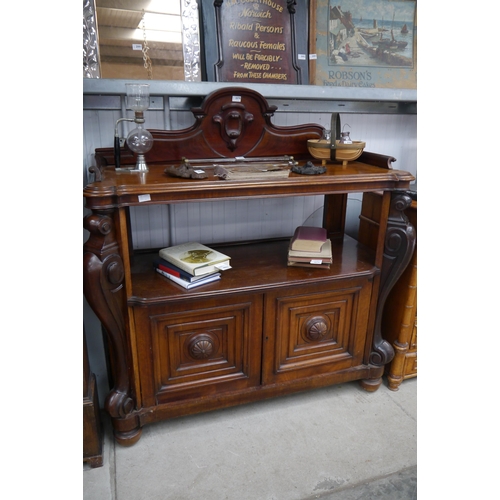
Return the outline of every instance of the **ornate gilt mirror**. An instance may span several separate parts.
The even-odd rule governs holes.
[[[201,81],[198,4],[196,0],[83,0],[83,78],[176,80]]]

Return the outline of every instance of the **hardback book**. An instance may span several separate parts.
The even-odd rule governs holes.
[[[183,287],[187,289],[190,289],[222,279],[221,278],[221,273],[213,273],[195,281],[191,282],[185,280],[177,277],[164,271],[159,268],[156,268],[156,271],[163,276]]]
[[[302,262],[316,264],[328,263],[332,263],[332,257],[331,240],[327,239],[323,245],[320,252],[309,252],[293,250],[289,249],[288,256],[288,260],[294,262]]]
[[[288,261],[288,266],[293,267],[306,267],[311,268],[326,269],[330,269],[331,264],[329,263],[318,263],[316,264],[304,262],[300,262]]]
[[[173,264],[179,268],[194,276],[200,276],[232,268],[230,267],[230,257],[218,251],[196,242],[188,242],[182,244],[161,249],[159,252],[159,257]]]
[[[194,276],[180,268],[169,262],[159,257],[154,260],[154,268],[159,269],[178,278],[184,279],[185,281],[192,282],[202,279],[209,275],[207,274],[198,276]],[[216,268],[212,273],[219,272]]]
[[[325,228],[308,226],[298,226],[295,231],[290,242],[290,250],[320,252],[323,245],[327,239],[327,232]]]

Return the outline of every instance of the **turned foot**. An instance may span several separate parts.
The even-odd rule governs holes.
[[[361,387],[368,392],[375,392],[380,386],[382,382],[382,378],[380,376],[379,378],[371,379],[364,379],[359,381]]]
[[[120,445],[127,446],[131,446],[137,442],[140,438],[142,433],[142,428],[138,428],[127,432],[114,431],[114,435],[115,439]]]
[[[124,446],[130,446],[136,443],[140,439],[142,432],[142,426],[138,417],[136,416],[132,416],[124,419],[117,418],[112,420],[114,439],[120,444]]]
[[[388,384],[388,388],[393,391],[398,391],[403,379],[402,377],[398,377],[392,376],[389,374],[387,377]]]

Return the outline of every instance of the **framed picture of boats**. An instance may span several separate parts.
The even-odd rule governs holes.
[[[310,83],[315,85],[365,89],[374,88],[417,89],[417,41],[416,0],[311,0],[310,31]]]

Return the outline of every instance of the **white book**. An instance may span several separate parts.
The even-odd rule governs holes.
[[[219,273],[212,274],[204,278],[191,282],[186,281],[181,278],[179,278],[157,268],[156,271],[163,276],[164,276],[174,282],[187,289],[189,289],[216,281],[221,279],[221,274]]]
[[[196,242],[186,243],[161,249],[159,252],[159,256],[194,276],[198,276],[223,270],[230,269],[230,257],[218,251]]]

